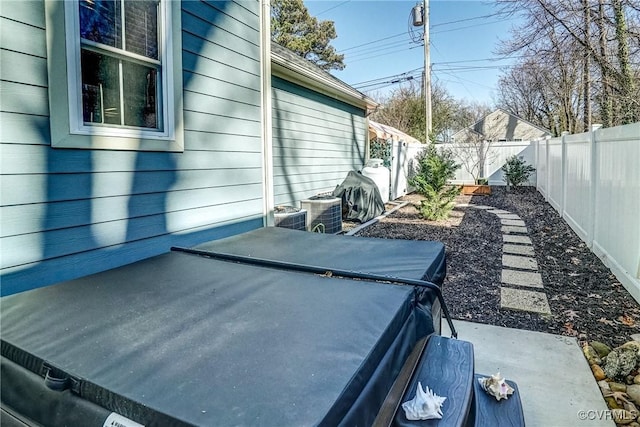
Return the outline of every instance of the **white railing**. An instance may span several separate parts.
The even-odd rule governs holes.
[[[565,134],[561,137],[536,142],[537,189],[562,216],[576,233],[609,268],[635,299],[640,302],[640,122],[628,125],[572,135]]]

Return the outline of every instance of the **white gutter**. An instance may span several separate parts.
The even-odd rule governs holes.
[[[270,20],[271,8],[269,0],[260,0],[261,7],[260,16],[260,25],[261,47],[260,53],[261,69],[261,98],[262,130],[263,188],[263,226],[274,226],[274,209],[275,205],[274,194],[273,159],[272,122],[271,50],[270,29]]]
[[[344,102],[367,110],[367,115],[374,111],[379,105],[370,98],[345,84],[343,85],[333,78],[313,71],[283,57],[277,53],[272,51],[271,56],[272,68],[272,72],[274,76],[280,77],[299,85],[330,96]]]

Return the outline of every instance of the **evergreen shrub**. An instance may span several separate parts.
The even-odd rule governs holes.
[[[504,179],[507,185],[507,191],[512,186],[517,187],[527,182],[528,182],[530,176],[536,169],[532,166],[527,164],[522,156],[513,155],[507,159],[505,164],[501,168],[504,174]]]
[[[421,202],[420,212],[423,217],[429,220],[438,220],[447,218],[454,205],[454,200],[461,190],[459,186],[448,185],[448,181],[455,177],[455,173],[461,166],[455,163],[453,153],[447,149],[438,150],[434,144],[430,144],[417,158],[418,164],[416,175],[410,179],[410,184],[415,187],[417,192],[427,198]]]

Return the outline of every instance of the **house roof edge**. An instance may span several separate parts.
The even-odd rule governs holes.
[[[271,42],[271,52],[272,74],[312,90],[328,95],[354,106],[363,108],[369,113],[380,105],[377,102],[313,64],[274,42]]]

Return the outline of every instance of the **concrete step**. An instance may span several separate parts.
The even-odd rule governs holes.
[[[503,253],[522,255],[534,256],[534,250],[533,246],[524,245],[508,244],[505,243],[503,246]]]
[[[546,294],[542,292],[533,291],[522,289],[517,289],[501,287],[501,295],[500,302],[501,308],[511,309],[515,310],[533,312],[541,314],[551,314],[551,313]]]
[[[537,272],[525,271],[512,270],[508,269],[503,269],[501,273],[501,283],[525,287],[529,287],[542,288],[543,286],[541,275]]]
[[[530,237],[521,235],[510,235],[507,234],[503,235],[503,242],[506,243],[512,243],[525,244],[532,245],[532,241],[531,241]]]
[[[537,270],[538,268],[537,262],[535,258],[517,255],[503,254],[502,261],[503,267],[507,267],[520,269],[531,270]]]
[[[507,226],[527,227],[524,221],[519,219],[501,219],[501,224]]]
[[[454,325],[461,339],[472,342],[474,350],[476,372],[491,374],[499,372],[507,379],[516,382],[519,388],[526,425],[531,426],[613,427],[617,427],[609,415],[607,407],[579,345],[575,338],[544,333],[455,320]],[[443,334],[449,334],[447,325],[443,325]]]
[[[527,234],[529,230],[525,227],[519,226],[502,226],[500,231],[504,234],[512,234],[510,233],[519,234]]]

